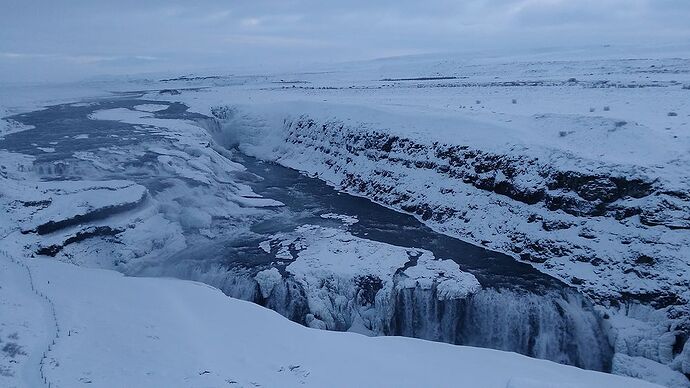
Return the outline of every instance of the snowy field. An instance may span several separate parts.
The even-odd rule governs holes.
[[[255,192],[251,183],[263,179],[247,171],[236,151],[304,172],[346,192],[413,215],[434,230],[509,255],[583,293],[587,303],[575,298],[556,301],[554,314],[537,294],[523,297],[542,309],[516,309],[495,322],[517,326],[536,310],[546,315],[545,325],[600,322],[611,349],[610,371],[672,387],[690,386],[690,194],[690,52],[629,53],[601,50],[506,56],[416,56],[347,64],[307,73],[140,79],[92,81],[86,84],[6,89],[0,94],[0,117],[19,115],[0,121],[0,204],[8,216],[0,220],[0,248],[21,264],[2,256],[1,287],[0,322],[0,375],[8,386],[34,386],[44,380],[59,387],[91,382],[95,386],[327,386],[445,386],[530,387],[649,386],[642,382],[497,351],[400,338],[370,338],[352,333],[332,333],[307,329],[258,306],[228,298],[219,292],[265,305],[309,327],[385,335],[393,297],[432,290],[431,302],[491,299],[493,293],[454,261],[410,244],[385,244],[351,232],[360,219],[349,214],[286,210],[286,204]],[[588,336],[576,345],[597,344],[599,332],[580,327],[564,331]],[[105,268],[131,274],[199,280],[218,288],[180,280],[124,277]],[[421,334],[412,330],[412,336],[445,341],[432,324]],[[248,255],[255,263],[227,266],[233,255]],[[534,355],[573,364],[550,349]],[[48,295],[48,300],[31,293],[30,272],[37,292]],[[40,130],[35,132],[21,120],[33,120]],[[549,334],[543,344],[564,341]],[[242,238],[250,245],[229,246]]]
[[[43,379],[54,387],[90,386],[99,387],[201,386],[274,387],[372,386],[381,387],[454,387],[459,385],[503,388],[584,387],[652,387],[656,385],[637,380],[574,368],[505,352],[449,345],[397,337],[366,337],[358,334],[329,332],[306,328],[253,304],[228,298],[216,289],[199,283],[170,279],[130,278],[113,271],[82,268],[41,258],[20,265],[0,253],[1,272],[0,307],[3,318],[0,334],[4,342],[19,346],[10,368],[6,366],[7,351],[3,355],[3,373],[0,377],[3,386],[39,386]],[[46,310],[59,329],[43,327]],[[49,299],[40,297],[32,291],[29,272],[36,291]],[[39,360],[30,358],[43,352],[47,355]],[[49,303],[54,307],[55,315],[50,314]]]

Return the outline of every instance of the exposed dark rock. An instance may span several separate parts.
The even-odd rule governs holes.
[[[57,221],[49,221],[38,226],[33,230],[40,235],[48,234],[67,227],[100,220],[116,214],[134,209],[144,202],[147,195],[143,195],[140,199],[134,202],[129,202],[111,206],[106,206],[84,214],[80,214],[69,218]]]
[[[576,216],[601,216],[605,214],[605,209],[600,202],[591,202],[574,195],[569,195],[552,191],[546,195],[545,204],[548,209],[554,211],[561,210],[569,214]]]
[[[664,196],[661,200],[657,201],[655,206],[641,211],[640,216],[640,221],[644,224],[650,226],[662,225],[674,229],[690,229],[690,206],[681,200],[670,196]]]
[[[47,200],[27,201],[21,201],[22,205],[25,207],[41,207],[41,208],[49,206],[52,202],[52,200],[48,199]]]
[[[596,178],[592,180],[582,184],[576,189],[578,194],[583,198],[589,201],[611,202],[619,198],[618,188],[609,178]]]
[[[365,276],[356,277],[355,282],[359,290],[357,294],[357,301],[361,306],[369,305],[373,305],[375,302],[375,297],[379,290],[383,289],[383,283],[381,279],[376,276],[372,275]]]
[[[649,256],[645,255],[639,255],[635,260],[636,265],[637,264],[646,265],[652,265],[656,263],[655,259]]]
[[[536,263],[542,263],[546,262],[548,258],[542,255],[537,255],[527,252],[521,252],[519,256],[522,261],[524,261]]]
[[[578,233],[578,236],[588,239],[594,239],[598,236],[590,229],[586,228],[582,228]]]
[[[543,230],[551,232],[574,227],[579,223],[554,221],[538,214],[545,209],[583,218],[604,217],[624,222],[639,215],[642,225],[667,227],[673,229],[690,228],[690,193],[664,188],[662,183],[631,171],[629,175],[607,174],[605,168],[592,173],[562,169],[537,158],[515,153],[502,154],[475,149],[465,145],[450,145],[438,142],[419,143],[414,140],[377,131],[355,128],[344,129],[344,123],[337,121],[318,123],[306,115],[293,120],[286,120],[287,142],[331,155],[329,167],[335,171],[346,166],[368,159],[375,167],[373,176],[356,174],[352,169],[343,172],[344,178],[337,184],[343,189],[352,191],[371,199],[419,216],[424,220],[447,220],[451,218],[467,223],[472,222],[467,212],[460,209],[425,203],[422,193],[410,193],[398,176],[405,176],[404,172],[397,172],[399,168],[427,170],[447,179],[448,186],[437,189],[443,195],[459,195],[453,187],[458,184],[470,185],[480,191],[491,192],[524,204],[535,206],[535,212],[528,216],[527,223],[539,222]],[[549,266],[551,258],[566,257],[570,260],[588,262],[599,271],[611,264],[611,258],[600,256],[570,242],[543,238],[536,241],[512,230],[509,237],[513,241],[501,248],[512,252],[522,260]],[[644,259],[629,271],[642,278],[654,276],[644,268],[654,266]],[[597,233],[584,227],[577,234],[584,239],[597,239]],[[629,257],[618,258],[632,264],[637,258],[631,250]],[[620,244],[632,243],[629,236],[620,235]],[[612,82],[590,87],[620,87]],[[615,123],[616,129],[628,125],[623,121]],[[486,236],[472,236],[478,242]]]
[[[531,223],[542,220],[544,218],[541,216],[536,214],[532,214],[528,217],[527,222],[530,223]]]
[[[563,221],[557,220],[546,220],[542,221],[542,228],[547,231],[550,231],[567,229],[573,226],[571,223]]]
[[[44,255],[53,257],[65,247],[70,244],[78,242],[95,237],[114,236],[124,231],[124,229],[114,228],[107,226],[99,226],[97,227],[89,227],[78,232],[74,235],[68,238],[61,244],[55,244],[39,248],[36,253],[40,255]]]
[[[345,133],[345,149],[354,155],[364,155],[373,161],[387,160],[409,168],[428,169],[472,185],[481,190],[491,191],[527,204],[536,204],[543,202],[550,210],[562,210],[575,216],[603,216],[610,212],[617,218],[625,218],[639,213],[639,209],[608,205],[622,198],[629,197],[639,198],[652,194],[652,183],[636,179],[590,175],[569,171],[559,171],[542,165],[535,159],[517,155],[502,155],[489,153],[464,146],[449,146],[445,144],[433,143],[429,145],[420,144],[408,139],[379,132],[361,133]],[[320,144],[317,148],[324,153],[329,150],[320,139],[332,139],[341,134],[343,123],[329,122],[319,125],[320,134],[311,133],[309,129],[318,126],[312,118],[303,117],[293,122],[286,122],[289,132],[289,141],[298,144]],[[529,186],[519,183],[516,179],[526,174],[535,174],[543,179],[542,185]],[[213,115],[224,118],[227,112],[214,110]],[[335,140],[331,140],[333,150],[341,148]],[[434,162],[430,157],[437,158],[439,162]],[[503,178],[497,179],[498,173]],[[332,165],[338,164],[332,160]]]
[[[637,293],[633,294],[626,292],[621,292],[622,299],[625,301],[629,301],[642,302],[655,308],[660,309],[672,306],[678,306],[688,303],[679,296],[672,293],[660,291],[661,292]]]

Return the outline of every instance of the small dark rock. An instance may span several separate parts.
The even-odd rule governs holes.
[[[355,282],[359,290],[357,294],[357,300],[360,305],[364,306],[369,305],[373,305],[375,302],[375,297],[379,290],[383,289],[383,284],[382,280],[378,277],[373,275],[368,275],[364,276],[356,277]]]
[[[614,182],[607,178],[596,178],[580,186],[577,191],[580,196],[585,199],[591,201],[600,200],[604,202],[611,202],[618,198],[618,188]]]
[[[536,214],[532,214],[527,218],[528,223],[532,223],[537,221],[542,220],[542,217]]]
[[[643,255],[639,255],[635,260],[636,265],[637,264],[646,265],[652,265],[656,263],[655,259],[647,255],[641,254]]]
[[[556,220],[546,220],[542,221],[542,228],[546,231],[561,230],[570,228],[573,225],[569,223],[564,221]]]
[[[597,235],[591,229],[587,228],[583,228],[579,231],[578,236],[588,239],[593,239],[597,237]]]
[[[585,255],[577,255],[573,258],[577,261],[580,262],[588,262],[592,261],[593,258],[589,256]]]

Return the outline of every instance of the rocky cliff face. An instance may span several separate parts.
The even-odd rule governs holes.
[[[589,171],[563,169],[556,164],[518,153],[498,154],[464,146],[435,143],[425,144],[385,133],[361,131],[336,122],[318,123],[305,116],[285,123],[285,141],[321,165],[312,167],[300,163],[301,157],[289,154],[279,156],[279,160],[319,175],[341,188],[417,215],[421,218],[447,230],[470,236],[488,246],[496,245],[494,232],[483,238],[473,230],[479,223],[494,225],[507,221],[512,228],[502,228],[510,238],[498,247],[522,259],[545,267],[572,260],[586,264],[595,275],[580,282],[571,278],[563,278],[585,290],[598,284],[596,277],[605,276],[604,271],[595,271],[596,267],[619,265],[622,272],[635,275],[627,285],[611,284],[606,295],[595,292],[592,297],[624,295],[663,307],[684,302],[682,290],[690,284],[685,277],[668,276],[669,266],[677,265],[679,270],[685,270],[689,251],[684,243],[690,242],[690,198],[687,193],[671,190],[641,170],[608,169],[604,166],[595,166]],[[461,196],[474,196],[481,202],[486,198],[507,213],[494,221],[472,211],[473,198],[459,200]],[[677,286],[676,298],[661,290]],[[646,278],[654,281],[640,286]],[[609,249],[597,249],[606,244]]]

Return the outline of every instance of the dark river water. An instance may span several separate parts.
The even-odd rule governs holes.
[[[234,159],[246,167],[249,173],[244,180],[257,194],[283,202],[286,206],[273,209],[250,227],[254,235],[245,240],[220,236],[210,245],[190,248],[178,254],[180,258],[219,262],[232,268],[233,263],[266,264],[273,259],[257,247],[262,238],[277,232],[288,231],[305,224],[327,225],[330,221],[319,217],[326,212],[358,217],[358,222],[348,228],[354,236],[399,246],[421,248],[431,251],[437,258],[454,260],[463,270],[476,276],[486,291],[468,300],[448,305],[432,300],[434,296],[402,293],[396,299],[396,311],[387,334],[406,335],[436,340],[508,350],[592,369],[607,370],[610,366],[611,350],[599,318],[585,299],[563,283],[507,256],[433,231],[414,217],[376,204],[366,199],[339,192],[318,179],[308,177],[294,170],[234,152]],[[37,172],[45,170],[44,179],[82,179],[80,172],[69,167],[77,151],[99,152],[102,148],[132,146],[154,140],[161,135],[144,127],[114,121],[90,120],[89,114],[100,109],[129,108],[145,103],[158,104],[162,102],[143,100],[136,93],[82,104],[69,104],[50,106],[43,110],[17,115],[11,119],[36,128],[5,136],[0,142],[0,149],[34,156]],[[128,179],[144,185],[154,193],[159,183],[156,176],[124,171],[102,175],[100,179]],[[154,113],[155,117],[206,121],[208,117],[188,112],[186,106],[178,103],[162,103],[169,105],[168,109]],[[219,287],[216,274],[206,282]],[[254,300],[270,307],[270,302]],[[221,287],[229,296],[234,293]],[[419,305],[427,306],[420,313]],[[170,274],[162,271],[161,276]]]

